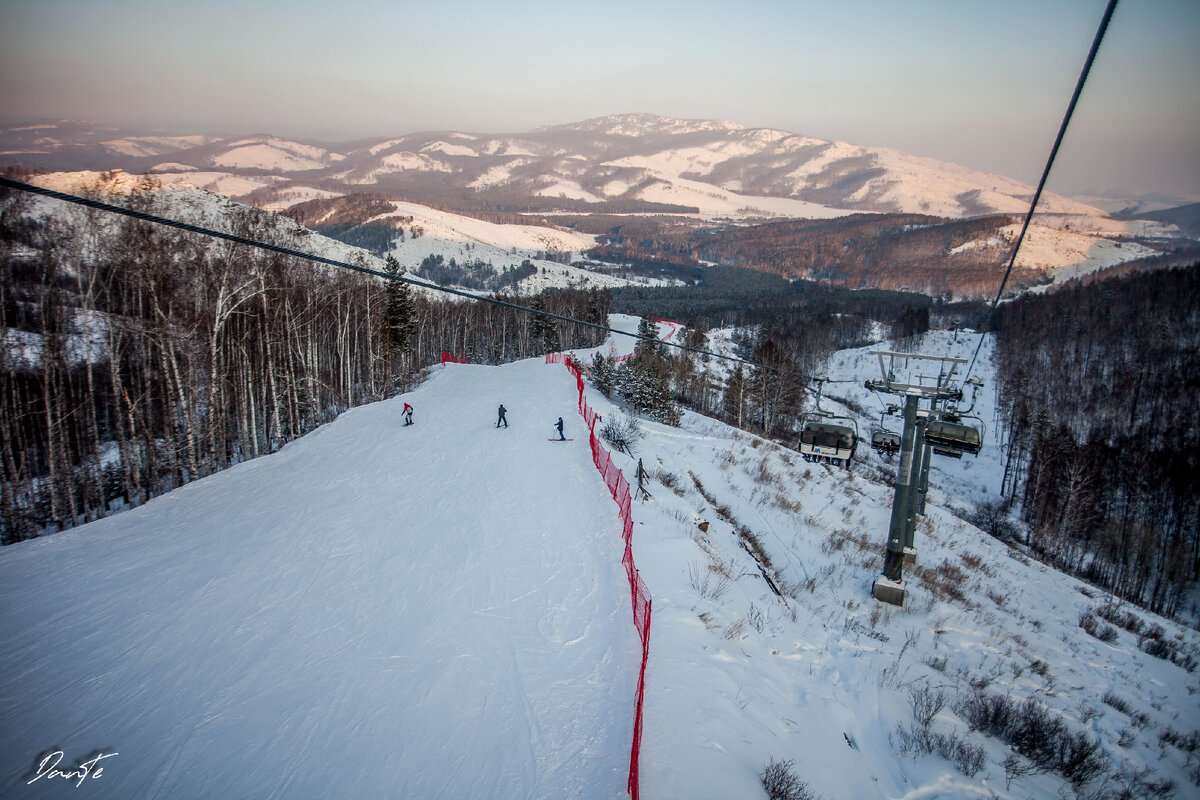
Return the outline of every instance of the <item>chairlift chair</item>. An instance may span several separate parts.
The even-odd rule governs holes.
[[[856,424],[851,418],[838,418],[850,421],[850,425],[836,424],[819,420],[825,418],[814,418],[804,423],[801,433],[799,450],[806,461],[824,462],[848,468],[856,449],[859,437]]]
[[[871,445],[874,450],[886,456],[892,456],[901,449],[901,435],[882,428],[877,428],[872,431],[872,438]]]
[[[902,438],[900,434],[885,428],[883,419],[889,411],[885,411],[881,414],[879,427],[872,429],[871,445],[874,450],[887,457],[894,455],[901,449]]]
[[[962,417],[956,414],[946,414],[940,419],[931,419],[927,422],[924,439],[931,445],[934,453],[959,459],[965,452],[976,456],[981,449],[982,435],[982,421],[978,427],[961,423]]]
[[[859,440],[857,424],[852,417],[834,414],[821,408],[820,404],[821,396],[820,385],[826,379],[817,379],[818,387],[815,409],[802,417],[802,427],[798,450],[806,461],[824,462],[849,469]],[[831,421],[838,420],[841,424]]]

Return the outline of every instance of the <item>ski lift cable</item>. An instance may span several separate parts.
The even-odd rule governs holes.
[[[1090,71],[1116,7],[1118,0],[1109,0],[1066,111],[1034,195],[998,290],[981,330],[986,330],[1002,296],[1005,287],[1014,267],[1016,258],[1024,239],[1048,178],[1050,171],[1060,147]],[[981,348],[983,337],[982,332],[964,377],[964,381],[970,376]]]
[[[491,297],[472,294],[468,292],[425,282],[277,245],[99,201],[94,199],[77,196],[14,180],[0,174],[0,186],[95,209],[249,246],[339,268],[351,270],[389,280],[398,281],[427,289],[495,305],[513,310],[580,325],[607,332],[682,350],[798,378],[808,383],[816,382],[816,377],[752,361],[671,342],[662,341],[654,337],[645,337],[599,324],[531,308]],[[857,381],[840,380],[827,382],[848,383]]]

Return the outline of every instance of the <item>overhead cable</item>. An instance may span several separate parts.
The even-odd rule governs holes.
[[[538,315],[648,342],[773,372],[797,377],[807,382],[813,382],[813,377],[793,371],[671,342],[667,342],[594,323],[520,305],[496,298],[420,281],[405,277],[265,242],[99,201],[94,199],[64,193],[0,176],[0,186],[52,198],[66,202],[174,228],[197,234],[221,239],[313,262],[355,271],[388,280],[398,281],[426,289],[487,303],[520,312]]]
[[[1014,267],[1016,258],[1029,226],[1043,191],[1053,164],[1076,106],[1117,4],[1118,0],[1109,0],[1102,19],[1088,54],[1034,195],[995,298],[992,303],[982,328],[985,332],[1000,300],[1007,282]],[[981,348],[983,339],[981,335],[963,380],[969,378]]]

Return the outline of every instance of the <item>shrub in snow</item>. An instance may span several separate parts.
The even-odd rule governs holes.
[[[1128,701],[1114,693],[1110,690],[1105,693],[1102,698],[1102,702],[1119,711],[1126,714],[1130,714],[1130,705]]]
[[[602,439],[615,449],[630,456],[635,456],[638,450],[638,446],[643,434],[636,418],[627,414],[622,414],[619,418],[608,418],[601,427],[600,434]]]
[[[946,699],[944,692],[934,690],[927,684],[911,687],[909,693],[910,704],[915,718],[922,728],[928,729],[933,719],[945,705]]]
[[[1134,613],[1123,611],[1120,606],[1120,601],[1115,598],[1110,598],[1108,603],[1096,609],[1095,613],[1108,622],[1129,632],[1140,636],[1146,627],[1144,621]]]
[[[1082,732],[1072,732],[1063,720],[1031,697],[1021,704],[1007,696],[986,693],[980,690],[966,697],[956,709],[972,729],[997,738],[1012,746],[1017,753],[1029,760],[1038,771],[1055,771],[1079,787],[1106,773],[1108,760],[1101,749],[1099,741]]]
[[[1188,758],[1189,764],[1193,754],[1200,749],[1200,730],[1194,730],[1190,733],[1186,734],[1169,727],[1159,735],[1159,744],[1161,748],[1170,743],[1181,750]]]
[[[689,567],[689,581],[691,586],[701,597],[718,604],[731,587],[731,582],[728,578],[716,575],[711,568],[702,568],[692,563]]]
[[[1002,500],[981,503],[975,508],[974,512],[966,516],[966,520],[981,530],[999,540],[1006,542],[1020,542],[1021,538],[1019,525],[1012,520],[1009,514],[1010,504]]]
[[[1079,626],[1092,636],[1106,643],[1111,643],[1116,641],[1119,635],[1117,629],[1109,625],[1099,623],[1094,612],[1090,610],[1081,613],[1079,620]]]
[[[679,480],[676,475],[668,471],[660,469],[654,473],[654,477],[664,486],[680,496],[684,495],[679,484]]]
[[[928,727],[911,724],[907,727],[898,726],[896,736],[896,750],[903,754],[917,756],[935,754],[954,764],[957,769],[968,777],[973,777],[986,765],[986,756],[982,747],[967,741],[957,734],[943,734],[931,731]]]
[[[783,761],[772,759],[764,768],[761,780],[763,786],[770,800],[814,800],[814,796],[807,786],[794,772],[794,764],[793,760]]]
[[[1189,673],[1194,671],[1199,663],[1193,653],[1182,652],[1178,643],[1170,639],[1165,638],[1165,631],[1160,625],[1156,624],[1138,635],[1138,646],[1140,650],[1154,657],[1170,661],[1184,669]]]

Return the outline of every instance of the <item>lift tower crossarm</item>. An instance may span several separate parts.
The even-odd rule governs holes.
[[[867,381],[865,385],[869,389],[895,394],[933,400],[961,400],[963,391],[953,383],[954,375],[959,365],[967,363],[966,359],[954,357],[938,356],[890,351],[868,351],[878,358],[882,379],[878,381]],[[940,368],[937,376],[917,376],[918,383],[905,383],[895,379],[897,362],[910,360],[939,362]]]

